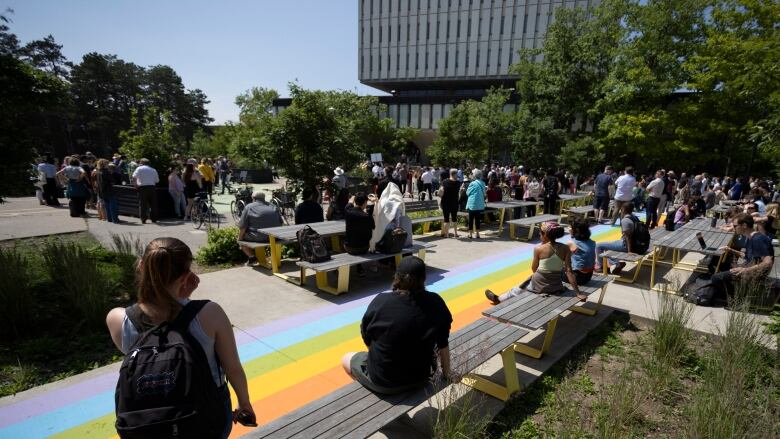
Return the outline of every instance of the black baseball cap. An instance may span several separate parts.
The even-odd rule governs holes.
[[[426,268],[425,264],[423,260],[415,256],[410,256],[403,258],[396,268],[396,274],[401,275],[409,275],[413,276],[417,278],[425,278],[426,272]]]

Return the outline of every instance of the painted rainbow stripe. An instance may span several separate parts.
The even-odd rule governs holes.
[[[365,349],[359,334],[359,322],[373,295],[341,305],[329,305],[238,333],[239,354],[248,377],[250,394],[261,422],[267,422],[310,402],[348,383],[350,379],[341,371],[340,358],[345,352]],[[51,436],[63,438],[103,438],[116,437],[113,422],[115,372],[107,374],[35,397],[0,409],[0,438],[35,438]],[[517,248],[482,258],[451,269],[428,288],[445,299],[454,317],[453,331],[477,319],[488,305],[483,295],[485,287],[497,291],[506,291],[526,278],[530,272],[531,244],[518,244]],[[592,229],[594,240],[601,241],[619,239],[620,229],[597,225]],[[246,432],[247,428],[237,425],[230,437],[237,437]]]

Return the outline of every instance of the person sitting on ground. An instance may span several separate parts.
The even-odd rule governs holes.
[[[318,191],[312,188],[308,187],[303,190],[303,201],[295,207],[295,224],[305,224],[323,222],[324,218],[323,210],[318,201],[319,197]]]
[[[173,322],[179,314],[190,303],[190,297],[200,282],[199,277],[191,271],[192,253],[187,245],[175,238],[157,238],[149,243],[136,269],[138,284],[138,302],[127,308],[114,308],[107,314],[106,321],[113,342],[122,353],[128,354],[144,331],[164,322]],[[225,377],[236,394],[238,405],[227,418],[222,437],[227,438],[237,417],[241,414],[254,422],[255,414],[250,401],[246,376],[240,361],[231,323],[223,309],[216,302],[208,302],[198,313],[188,326],[189,332],[202,347],[208,362],[208,366],[227,413],[231,413],[231,400]],[[143,327],[139,329],[128,315],[128,310],[136,314]],[[210,416],[206,413],[199,416]]]
[[[345,188],[340,188],[337,197],[333,202],[329,203],[328,209],[326,213],[326,218],[328,221],[343,220],[345,219],[345,209],[350,199],[350,195],[349,190]]]
[[[261,191],[255,191],[252,195],[252,202],[245,206],[241,213],[240,219],[237,224],[239,228],[238,240],[252,242],[265,243],[269,241],[268,236],[258,232],[258,230],[271,227],[281,226],[282,224],[280,213],[275,206],[267,202],[265,193]],[[242,244],[241,249],[248,256],[248,260],[245,264],[249,266],[257,262],[254,249]]]
[[[633,243],[633,234],[635,230],[635,225],[639,220],[633,214],[633,206],[630,202],[622,205],[620,227],[621,225],[622,236],[620,240],[616,241],[598,243],[596,247],[596,271],[602,271],[600,254],[609,250],[634,254]],[[625,262],[610,260],[611,273],[616,275],[620,273],[625,266]]]
[[[572,222],[569,231],[572,241],[568,244],[572,253],[571,260],[572,269],[574,273],[578,286],[583,285],[590,281],[595,270],[596,256],[596,243],[591,238],[591,233],[587,219],[577,219]]]
[[[743,252],[732,247],[726,246],[720,248],[721,251],[728,252],[739,258],[745,258],[742,263],[731,269],[713,274],[710,280],[715,291],[713,297],[723,299],[733,295],[735,282],[739,280],[750,280],[758,282],[767,276],[774,262],[774,251],[770,238],[764,234],[754,230],[754,218],[745,212],[736,216],[733,222],[736,233],[743,236],[746,240]]]
[[[423,387],[430,382],[433,375],[440,365],[443,377],[448,378],[452,376],[448,343],[452,320],[452,316],[445,302],[438,294],[426,291],[425,287],[426,269],[424,262],[417,257],[408,256],[399,263],[392,284],[392,292],[377,295],[368,306],[361,323],[361,334],[369,352],[348,352],[342,359],[342,366],[347,374],[373,392],[385,394],[397,394]]]
[[[578,298],[583,301],[588,299],[586,295],[581,294],[576,278],[572,270],[572,253],[569,246],[555,241],[564,236],[564,228],[555,221],[541,223],[541,244],[534,248],[532,267],[533,274],[530,278],[518,286],[499,296],[489,290],[485,290],[486,297],[495,305],[511,297],[519,295],[525,290],[539,294],[561,294],[566,289],[563,283],[563,277],[565,276]]]

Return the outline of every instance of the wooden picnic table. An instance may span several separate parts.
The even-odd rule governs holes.
[[[679,230],[686,230],[709,231],[711,230],[724,232],[719,228],[726,224],[726,221],[724,219],[720,219],[716,220],[716,226],[713,228],[711,225],[712,218],[703,218],[699,217],[691,220],[683,225]]]
[[[345,221],[341,220],[304,224],[299,224],[282,226],[260,229],[256,232],[264,234],[269,237],[269,246],[271,250],[271,270],[273,274],[283,279],[300,285],[304,279],[293,277],[280,273],[281,257],[282,247],[283,243],[297,242],[297,232],[308,225],[315,231],[323,237],[331,237],[334,250],[340,249],[338,236],[346,233],[346,226]]]
[[[731,208],[730,206],[722,205],[715,205],[706,212],[708,212],[714,214],[712,215],[717,215],[717,217],[722,218],[725,214],[729,212]]]
[[[692,221],[676,231],[670,233],[653,242],[652,263],[650,285],[651,289],[655,289],[655,273],[658,260],[658,247],[663,247],[672,250],[672,259],[670,264],[673,269],[679,269],[689,271],[696,271],[698,265],[682,262],[682,253],[694,252],[710,256],[718,256],[722,259],[726,253],[721,248],[730,245],[735,236],[733,232],[726,232],[719,229],[713,229],[709,227],[709,221],[705,220]],[[702,249],[697,238],[697,232],[702,234],[706,247]],[[702,224],[707,224],[707,229],[702,228]],[[665,291],[670,291],[668,287]]]
[[[721,205],[732,206],[736,205],[741,204],[741,201],[739,200],[723,200],[719,202]]]
[[[522,226],[529,227],[529,232],[527,240],[531,240],[533,237],[533,233],[536,225],[548,221],[557,221],[560,219],[559,215],[547,214],[540,215],[507,221],[510,226],[510,238],[515,239],[515,227]]]
[[[589,194],[559,194],[558,197],[560,205],[560,209],[559,212],[563,212],[565,208],[565,203],[571,201],[573,202],[579,200],[589,197]]]
[[[486,207],[498,210],[500,211],[499,216],[499,226],[498,231],[499,235],[502,233],[505,216],[506,209],[512,209],[522,207],[538,206],[542,202],[538,201],[510,200],[506,200],[502,201],[494,202],[489,202],[485,204]],[[513,218],[513,214],[510,214],[510,218],[514,219]]]

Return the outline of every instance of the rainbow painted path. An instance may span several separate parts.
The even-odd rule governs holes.
[[[340,305],[329,305],[250,329],[247,334],[237,333],[240,357],[249,379],[249,390],[260,423],[267,422],[308,403],[348,383],[349,379],[340,366],[340,358],[345,352],[365,349],[359,334],[359,322],[369,302],[373,295]],[[114,427],[114,390],[117,377],[116,372],[107,374],[0,408],[0,438],[116,438]],[[487,287],[495,291],[506,291],[529,276],[533,244],[518,243],[514,249],[474,260],[467,264],[451,268],[438,280],[429,286],[430,290],[441,295],[446,301],[454,317],[453,332],[479,318],[482,311],[489,305],[482,294]],[[594,241],[604,241],[619,239],[621,229],[597,225],[592,229]],[[249,430],[239,425],[234,428],[231,437],[237,437]]]

